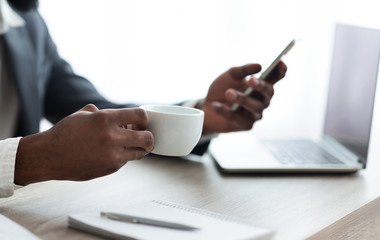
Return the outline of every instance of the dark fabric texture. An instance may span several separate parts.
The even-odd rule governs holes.
[[[136,107],[139,105],[134,103],[124,104],[116,104],[105,99],[88,80],[74,73],[70,65],[63,59],[59,55],[55,44],[50,35],[46,24],[35,7],[27,11],[14,10],[27,22],[23,27],[12,28],[3,36],[6,56],[9,62],[11,78],[15,81],[20,103],[19,121],[16,136],[24,136],[39,132],[40,121],[44,117],[54,124],[63,118],[82,108],[87,104],[91,103],[95,105],[100,109],[109,108]],[[197,154],[204,154],[204,145],[200,149],[196,148]]]

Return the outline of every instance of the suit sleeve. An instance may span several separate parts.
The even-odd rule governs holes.
[[[92,83],[83,77],[76,74],[68,62],[61,57],[44,21],[36,9],[24,13],[20,13],[26,21],[30,39],[34,47],[36,61],[38,83],[44,111],[43,116],[53,123],[54,123],[78,110],[87,104],[91,103],[96,105],[99,109],[107,108],[136,107],[136,104],[116,104],[109,101],[102,96],[96,89]]]
[[[51,37],[43,20],[38,14],[41,22],[44,28],[45,36],[45,49],[46,54],[45,58],[50,67],[48,77],[44,101],[45,117],[50,121],[54,123],[74,112],[78,110],[87,104],[91,103],[95,105],[100,109],[109,108],[136,107],[139,106],[133,103],[125,104],[116,104],[109,101],[102,96],[88,80],[81,76],[75,74],[70,64],[60,57],[55,44]],[[201,155],[206,152],[210,141],[206,141],[197,145],[192,153],[194,154]]]
[[[70,65],[63,59],[59,55],[56,47],[49,35],[48,38],[48,47],[50,56],[48,58],[51,62],[51,69],[46,91],[44,105],[46,118],[53,122],[57,122],[64,117],[76,111],[89,103],[95,104],[100,109],[109,108],[132,107],[136,107],[136,104],[126,104],[122,105],[113,103],[104,98],[96,89],[92,83],[83,77],[74,73]]]

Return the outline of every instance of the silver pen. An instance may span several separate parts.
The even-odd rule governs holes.
[[[182,224],[152,219],[146,218],[117,213],[111,212],[101,212],[101,216],[103,216],[109,219],[131,223],[139,224],[143,224],[161,227],[176,229],[183,230],[198,230],[199,228],[194,227]]]

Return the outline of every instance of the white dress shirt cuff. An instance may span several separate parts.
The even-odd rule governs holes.
[[[14,177],[15,167],[16,155],[19,142],[22,137],[16,138],[10,138],[0,141],[0,197],[8,197],[13,195],[15,186],[14,183]]]

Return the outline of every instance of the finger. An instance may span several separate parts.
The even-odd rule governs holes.
[[[229,124],[227,131],[236,131],[247,130],[251,129],[255,120],[250,112],[246,111],[239,111],[239,113],[237,113],[233,111],[231,111],[230,107],[220,103],[221,102],[213,102],[212,105],[214,111],[226,119]]]
[[[120,126],[123,128],[135,130],[144,130],[147,128],[142,128],[141,126],[134,124],[129,124],[126,126]]]
[[[233,67],[229,69],[229,73],[232,77],[234,79],[238,80],[242,80],[247,76],[257,73],[261,71],[261,65],[259,64],[248,64],[241,66],[237,67]]]
[[[270,101],[274,94],[274,89],[272,84],[260,79],[254,78],[256,77],[251,77],[249,81],[248,80],[248,84],[254,91],[259,93],[261,97],[262,98],[257,98],[263,103],[264,107],[270,106],[269,105]]]
[[[136,148],[140,148],[144,150],[144,151],[148,153],[152,151],[154,147],[154,139],[153,134],[149,131],[137,131],[129,129],[123,129],[123,134],[122,145],[129,148],[131,147]]]
[[[94,104],[88,104],[81,109],[78,111],[82,111],[95,112],[99,110]]]
[[[274,84],[284,77],[286,75],[287,67],[285,63],[281,61],[276,67],[274,71],[270,74],[266,80],[268,82],[272,84]]]
[[[120,126],[127,128],[128,125],[133,125],[135,129],[147,129],[149,123],[146,111],[140,108],[125,108],[123,109],[114,109],[110,110],[112,115],[113,120]]]
[[[257,113],[262,113],[263,109],[264,111],[265,106],[263,102],[257,99],[251,97],[233,89],[228,89],[225,94],[226,99],[233,104],[234,103],[235,103],[242,107],[247,111],[248,111],[253,114],[259,112]]]
[[[148,152],[143,149],[139,148],[132,147],[128,147],[124,146],[123,149],[124,147],[123,151],[124,151],[122,163],[123,165],[127,162],[131,160],[137,160],[143,158]]]

